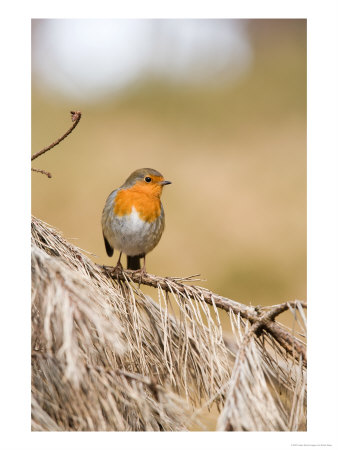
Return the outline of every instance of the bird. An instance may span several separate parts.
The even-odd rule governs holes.
[[[123,252],[127,257],[127,269],[146,273],[146,254],[153,250],[160,240],[164,230],[165,222],[164,210],[160,199],[163,187],[172,183],[164,179],[163,175],[156,170],[149,168],[142,168],[134,171],[119,188],[112,191],[107,199],[103,210],[101,223],[105,248],[108,256],[112,257],[115,249],[120,252],[117,264],[115,269],[123,269],[120,258]],[[140,258],[145,260],[141,270]]]

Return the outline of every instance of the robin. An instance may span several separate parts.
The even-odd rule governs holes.
[[[108,197],[102,215],[102,228],[104,241],[107,254],[111,257],[116,248],[120,253],[116,267],[123,268],[120,261],[122,253],[127,254],[127,269],[140,270],[140,258],[144,258],[144,264],[141,271],[145,274],[145,257],[158,243],[164,230],[165,220],[164,212],[160,197],[162,193],[163,186],[170,184],[158,171],[148,168],[136,170],[130,175],[122,186],[111,193]]]

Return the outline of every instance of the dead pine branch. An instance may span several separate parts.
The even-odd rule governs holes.
[[[208,304],[224,310],[228,312],[232,311],[233,313],[238,314],[243,318],[248,320],[252,325],[252,333],[260,334],[263,329],[270,333],[288,353],[292,355],[298,360],[302,358],[303,364],[306,365],[306,352],[304,344],[298,339],[293,336],[274,321],[277,316],[290,308],[300,305],[306,309],[306,303],[297,301],[295,302],[288,302],[275,306],[265,314],[258,307],[254,308],[220,296],[204,288],[185,284],[168,277],[164,278],[149,274],[141,274],[127,269],[123,273],[124,277],[136,283],[154,287],[155,288],[161,287],[165,292],[175,292],[194,297],[201,298]],[[107,275],[114,279],[118,279],[122,276],[112,269],[106,266],[100,266]]]
[[[118,431],[183,431],[203,429],[203,419],[200,413],[215,405],[218,411],[217,430],[241,431],[297,431],[306,429],[306,366],[302,356],[306,355],[305,330],[305,302],[294,301],[263,308],[254,308],[220,296],[206,289],[190,284],[196,282],[191,277],[181,278],[159,277],[125,270],[116,275],[109,268],[95,264],[78,249],[61,236],[59,232],[32,216],[32,429],[48,431]],[[285,327],[275,319],[285,311],[290,311],[301,332]],[[223,335],[220,317],[221,310],[229,316],[233,332],[231,344]],[[141,290],[142,285],[153,286],[156,301]]]
[[[260,431],[266,431],[272,429],[283,431],[294,431],[298,429],[300,421],[306,422],[305,413],[303,408],[305,392],[306,376],[302,369],[302,358],[300,354],[299,364],[289,364],[289,373],[281,372],[283,379],[277,381],[274,377],[265,376],[266,362],[263,358],[265,351],[257,351],[255,340],[258,330],[263,322],[267,323],[279,314],[293,307],[303,308],[305,305],[301,302],[277,305],[262,316],[261,320],[246,328],[245,335],[238,338],[239,349],[236,355],[236,359],[225,404],[219,417],[217,429],[221,431],[245,431],[253,429]],[[286,401],[279,398],[280,384],[285,385],[285,398],[292,397],[291,414],[286,410],[285,405]],[[295,413],[296,408],[300,407],[296,425],[290,419]],[[262,393],[264,394],[264,412],[262,413],[261,407]],[[298,388],[293,384],[297,378]],[[293,391],[297,391],[297,395],[293,395]],[[230,318],[234,321],[234,315]],[[237,420],[240,414],[241,420]],[[274,398],[278,399],[277,403]]]
[[[80,111],[72,111],[70,112],[71,116],[71,119],[73,123],[71,127],[59,138],[55,141],[46,147],[32,155],[31,160],[32,161],[36,159],[45,153],[53,148],[61,142],[68,136],[69,136],[76,127],[78,124],[80,120],[82,115]],[[50,178],[52,177],[51,173],[43,170],[39,169],[32,168],[31,170],[37,172],[42,173],[46,175]]]

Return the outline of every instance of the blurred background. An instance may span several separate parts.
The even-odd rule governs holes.
[[[85,20],[32,20],[32,154],[51,143],[70,127],[70,110],[80,110],[83,116],[77,128],[66,140],[34,162],[33,167],[51,171],[53,178],[32,172],[32,214],[62,231],[66,238],[87,252],[93,261],[100,264],[115,265],[118,255],[108,259],[105,252],[100,223],[103,206],[109,193],[121,185],[133,170],[147,166],[158,170],[173,184],[164,188],[162,200],[166,214],[166,229],[159,244],[147,257],[147,270],[158,275],[179,276],[201,274],[204,286],[222,295],[247,304],[273,304],[292,299],[306,300],[306,20],[166,20]]]

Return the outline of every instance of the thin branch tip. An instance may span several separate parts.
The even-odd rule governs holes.
[[[31,168],[31,172],[32,171],[44,174],[45,175],[49,178],[52,178],[52,174],[49,172],[45,171],[41,169]]]
[[[34,160],[53,148],[66,138],[75,128],[79,122],[83,114],[79,111],[72,111],[70,113],[71,115],[71,119],[73,123],[71,127],[58,139],[54,142],[48,146],[37,152],[31,156],[31,161],[33,161]],[[32,171],[34,171],[45,174],[48,178],[52,177],[51,173],[40,169],[32,169]]]
[[[80,120],[82,115],[81,111],[70,111],[71,116],[71,120],[74,122],[78,121]]]

